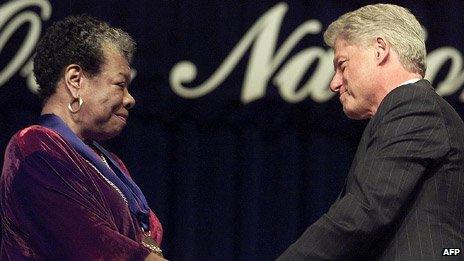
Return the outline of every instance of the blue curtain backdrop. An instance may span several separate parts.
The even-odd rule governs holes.
[[[300,236],[303,231],[326,211],[340,191],[366,122],[351,121],[344,116],[337,98],[323,97],[327,82],[316,78],[322,75],[330,75],[333,69],[321,59],[315,59],[298,77],[294,74],[300,67],[296,66],[286,77],[278,77],[291,62],[295,62],[302,52],[328,51],[325,56],[330,53],[322,40],[322,33],[329,23],[345,12],[376,1],[204,1],[133,1],[47,0],[27,1],[0,1],[0,44],[2,37],[5,44],[0,46],[0,139],[1,157],[9,139],[17,130],[34,122],[40,113],[40,105],[33,91],[28,64],[31,52],[19,57],[20,50],[34,47],[33,30],[39,34],[53,22],[71,14],[86,13],[106,21],[129,32],[139,44],[133,67],[137,71],[130,88],[137,102],[131,114],[128,126],[119,137],[107,142],[107,146],[123,159],[163,224],[165,233],[162,247],[170,260],[270,260],[275,258]],[[457,1],[394,1],[415,13],[428,31],[427,49],[431,52],[429,66],[432,72],[429,78],[447,100],[464,116],[462,93],[462,52],[464,48],[464,25],[462,21],[464,2]],[[223,76],[208,92],[188,98],[187,91],[201,86],[217,72],[257,21],[264,21],[243,51],[228,72],[216,73]],[[277,52],[297,29],[311,19],[314,27],[291,47],[287,55],[272,68],[262,82],[252,81],[245,84],[247,77],[256,79],[269,68]],[[196,66],[197,72],[190,83],[183,81],[184,95],[173,89],[174,69],[181,61],[189,61]],[[303,90],[306,82],[314,81],[308,94],[293,100],[284,94],[290,89],[291,80],[301,76],[294,93]],[[271,59],[262,65],[252,65],[252,61],[262,61],[264,48],[270,48]],[[259,95],[247,96],[243,93],[263,88]],[[277,29],[275,40],[266,28]],[[273,19],[265,20],[264,16],[274,11]],[[178,74],[187,77],[189,71],[185,70]],[[21,23],[22,16],[33,18]]]

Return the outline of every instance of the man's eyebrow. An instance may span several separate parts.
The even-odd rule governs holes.
[[[334,68],[338,67],[339,66],[341,57],[335,57],[333,60],[333,64]]]
[[[345,62],[346,61],[348,60],[344,57],[339,57],[341,56],[337,57],[333,59],[333,63],[334,67],[337,67],[341,65],[341,63]]]

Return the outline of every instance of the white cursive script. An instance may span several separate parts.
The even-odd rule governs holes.
[[[19,0],[17,1],[11,1],[4,4],[0,7],[0,54],[5,45],[16,30],[24,24],[29,22],[29,30],[27,35],[23,42],[20,46],[18,51],[13,58],[0,72],[0,88],[6,82],[26,63],[25,67],[21,71],[21,75],[28,78],[27,83],[31,91],[36,92],[37,90],[37,86],[32,76],[32,61],[25,62],[30,58],[31,54],[41,34],[42,20],[48,20],[51,15],[51,6],[49,2],[45,0]],[[40,18],[36,13],[24,9],[35,6],[40,7]]]
[[[443,81],[437,84],[436,90],[439,95],[445,96],[450,95],[457,92],[462,86],[464,82],[463,60],[460,52],[454,48],[450,47],[442,47],[430,52],[427,58],[428,67],[426,73],[426,78],[430,80],[434,79],[442,67],[448,60],[452,62],[447,75]],[[460,100],[464,103],[464,92],[462,92],[460,96]]]
[[[329,100],[334,94],[329,91],[327,87],[333,74],[333,67],[332,63],[333,55],[332,51],[315,46],[302,50],[292,57],[276,72],[296,45],[304,36],[320,34],[322,29],[321,23],[317,20],[309,20],[297,27],[276,52],[275,50],[278,37],[283,18],[288,8],[287,3],[281,2],[273,7],[260,17],[233,49],[213,74],[203,83],[195,87],[184,86],[196,79],[197,67],[191,61],[180,61],[172,68],[169,79],[172,90],[181,97],[191,99],[197,98],[205,95],[218,87],[229,75],[249,48],[251,48],[250,56],[243,83],[240,100],[245,104],[264,97],[267,88],[272,76],[275,75],[271,82],[276,85],[282,98],[289,103],[297,103],[310,96],[315,102],[324,102]],[[428,68],[426,78],[432,82],[447,60],[451,60],[451,66],[445,79],[437,85],[437,91],[441,96],[449,95],[458,91],[464,82],[464,77],[462,55],[457,49],[450,47],[443,47],[435,50],[428,55],[427,60]],[[317,66],[309,79],[298,88],[303,77],[313,63],[317,62]],[[464,103],[464,91],[459,97]]]

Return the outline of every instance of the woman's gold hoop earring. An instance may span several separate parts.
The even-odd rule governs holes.
[[[83,102],[82,98],[79,95],[78,97],[74,99],[68,104],[68,108],[71,113],[76,113],[81,109]],[[72,105],[77,102],[78,104],[78,105],[77,109],[73,109],[72,106]]]

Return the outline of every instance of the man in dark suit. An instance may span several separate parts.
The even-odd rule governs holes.
[[[343,189],[339,197],[326,214],[309,227],[298,240],[281,255],[277,260],[441,260],[446,254],[454,254],[464,248],[464,123],[453,108],[435,92],[430,83],[423,79],[426,67],[425,33],[417,20],[407,9],[395,5],[377,4],[363,7],[342,16],[330,25],[324,34],[324,41],[334,49],[334,60],[335,74],[330,85],[331,90],[339,93],[345,114],[352,119],[370,119],[363,135]]]

